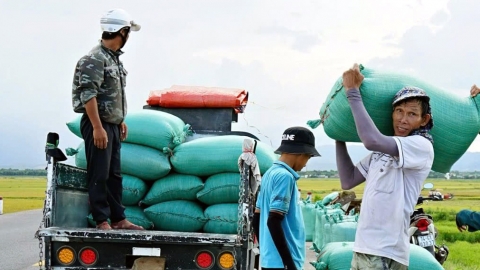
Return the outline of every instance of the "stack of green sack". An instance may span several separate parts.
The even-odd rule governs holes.
[[[327,244],[319,254],[316,261],[311,263],[315,268],[317,270],[349,270],[351,267],[351,263],[353,256],[353,242],[333,242]],[[416,245],[410,244],[409,270],[422,270],[426,269],[433,270],[442,270],[444,269],[431,253],[422,247]]]
[[[452,166],[466,151],[477,136],[480,130],[479,95],[474,98],[467,96],[462,98],[454,95],[447,91],[408,75],[365,68],[361,64],[360,69],[365,78],[360,88],[360,92],[366,109],[376,126],[383,134],[393,136],[392,111],[392,101],[395,94],[405,86],[412,86],[422,88],[429,95],[434,126],[431,131],[434,141],[434,159],[432,170],[443,173],[449,172]],[[335,83],[320,110],[320,119],[308,121],[310,127],[315,128],[322,124],[327,135],[334,140],[349,142],[360,142],[356,129],[352,113],[342,83],[341,76]]]
[[[345,214],[345,213],[340,204],[333,204],[329,203],[338,195],[338,192],[333,192],[325,197],[323,200],[315,203],[315,222],[312,243],[313,241],[313,249],[318,250],[322,250],[327,243],[335,242],[354,241],[358,219],[358,214]]]
[[[168,153],[172,152],[174,148],[180,145],[186,141],[187,136],[191,135],[190,126],[174,115],[154,110],[142,110],[129,113],[125,118],[125,122],[128,128],[128,135],[125,141],[121,142],[121,162],[123,181],[123,194],[122,203],[127,207],[126,212],[127,218],[140,224],[144,224],[146,229],[151,229],[153,223],[146,218],[142,210],[138,206],[141,199],[143,199],[148,190],[150,185],[155,181],[168,175],[171,170],[171,166]],[[75,163],[77,167],[84,169],[87,167],[84,142],[82,141],[76,149],[67,149],[67,155],[75,155]],[[81,114],[66,125],[70,131],[80,138],[82,138],[80,127]],[[88,219],[91,221],[91,214]]]
[[[151,188],[140,203],[146,207],[144,211],[148,219],[154,223],[156,230],[234,234],[237,230],[239,208],[240,174],[238,167],[238,159],[242,152],[243,140],[248,137],[234,135],[227,135],[223,136],[201,137],[184,143],[174,148],[171,154],[170,159],[172,170],[168,175],[155,181]],[[256,153],[262,175],[273,163],[277,157],[269,146],[261,142],[257,143]]]
[[[305,231],[306,241],[309,242],[313,241],[315,233],[316,211],[315,204],[304,200],[301,200],[299,204],[301,209],[305,228]]]

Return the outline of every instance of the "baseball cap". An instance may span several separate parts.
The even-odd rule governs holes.
[[[314,157],[319,156],[320,155],[315,148],[315,138],[312,132],[306,128],[297,126],[288,128],[283,132],[281,146],[274,152],[277,154],[285,153],[296,154],[309,154]]]
[[[405,87],[404,87],[396,93],[394,97],[392,102],[392,106],[406,99],[411,98],[422,98],[429,102],[430,98],[423,89],[417,87],[407,86]],[[425,127],[427,129],[432,129],[434,124],[433,121],[433,116],[431,112],[431,107],[429,103],[428,109],[426,113],[431,115],[430,121],[429,121]]]
[[[424,90],[417,87],[406,86],[408,87],[404,87],[396,93],[393,99],[392,105],[394,105],[401,101],[406,99],[409,98],[416,97],[425,98],[428,102],[430,99],[429,97]]]

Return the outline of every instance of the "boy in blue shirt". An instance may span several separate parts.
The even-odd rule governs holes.
[[[276,269],[303,269],[305,258],[305,234],[302,213],[298,203],[299,197],[297,183],[299,176],[297,172],[303,168],[311,157],[320,156],[315,147],[315,138],[311,131],[302,127],[290,127],[283,133],[281,145],[275,152],[282,155],[263,176],[260,191],[257,200],[253,223],[254,228],[259,242],[261,266],[263,270]]]

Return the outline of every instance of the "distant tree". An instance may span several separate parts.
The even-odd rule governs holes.
[[[3,168],[1,169],[0,170],[0,176],[45,176],[47,175],[47,171],[43,169],[25,169],[19,170],[21,169],[15,169],[9,168],[7,169]]]

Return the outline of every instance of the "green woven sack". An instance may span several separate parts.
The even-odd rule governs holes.
[[[333,242],[328,244],[327,244],[318,257],[317,261],[312,263],[316,270],[349,270],[351,266],[351,262],[353,258],[353,242]],[[425,249],[416,245],[410,244],[409,266],[408,270],[442,270],[444,269],[432,255]]]
[[[315,209],[315,204],[304,202],[306,201],[302,201],[299,203],[302,211],[303,219],[305,228],[306,240],[307,241],[312,241],[314,237],[315,231],[315,224],[316,220]]]
[[[208,205],[220,204],[225,203],[238,203],[239,199],[240,185],[240,173],[221,173],[210,176],[206,179],[204,188],[198,192],[196,196],[198,200]]]
[[[238,159],[242,152],[243,140],[248,137],[235,135],[226,135],[222,136],[204,137],[185,142],[174,149],[173,154],[170,158],[171,163],[174,170],[180,173],[202,176],[208,176],[225,172],[239,172],[238,165]],[[272,148],[264,143],[258,141],[256,153],[260,168],[262,174],[270,167],[277,158]]]
[[[165,176],[170,172],[171,166],[167,156],[158,150],[145,146],[127,143],[122,142],[121,151],[121,169],[122,173],[134,176],[146,181],[156,180]],[[67,151],[69,155],[75,154],[75,163],[78,168],[86,169],[87,165],[85,151],[84,142],[81,142],[79,146],[74,153]]]
[[[126,205],[124,214],[125,212],[126,219],[133,223],[142,227],[147,230],[152,229],[154,225],[146,216],[145,214],[140,207],[134,206],[127,206]],[[93,227],[97,226],[96,225],[95,220],[94,222],[91,212],[87,217],[88,223]],[[111,223],[110,219],[108,219],[108,223],[110,224]]]
[[[236,234],[238,225],[238,203],[230,203],[228,204],[220,204],[212,205],[206,208],[204,212],[207,221],[203,228],[205,232],[209,233],[230,234]]]
[[[353,258],[353,242],[333,242],[325,245],[325,246],[319,254],[316,262],[311,263],[315,268],[317,270],[350,270],[352,258]]]
[[[165,177],[155,181],[151,188],[141,202],[143,204],[149,205],[153,205],[161,202],[177,200],[195,200],[197,192],[203,188],[204,184],[201,178],[197,176],[191,175],[187,175],[172,173]]]
[[[330,221],[327,225],[326,223],[324,229],[324,243],[327,244],[333,242],[355,242],[355,236],[358,222],[352,221],[346,221],[348,222],[340,221]]]
[[[146,193],[148,189],[147,185],[144,181],[137,177],[125,174],[122,174],[123,179],[122,182],[123,187],[122,196],[122,205],[129,206],[138,205],[139,201],[143,198]]]
[[[322,199],[322,203],[323,205],[327,205],[331,202],[338,197],[339,193],[340,192],[333,192],[329,194]]]
[[[408,269],[411,270],[422,270],[426,269],[433,270],[442,270],[444,269],[441,265],[430,252],[423,248],[417,245],[410,244],[409,266]]]
[[[318,249],[322,249],[326,243],[325,242],[325,234],[324,230],[325,224],[329,223],[334,216],[338,219],[344,215],[343,210],[341,209],[339,204],[334,205],[324,206],[320,200],[315,206],[316,207],[315,214],[315,232],[312,239],[315,247]]]
[[[129,112],[125,118],[125,122],[128,128],[128,136],[124,142],[129,143],[138,144],[151,147],[162,151],[166,147],[172,149],[176,146],[184,142],[187,136],[191,135],[190,125],[186,125],[180,118],[171,114],[155,110],[150,110],[146,109],[144,110]],[[82,138],[80,127],[81,114],[66,124],[70,131],[80,138]]]
[[[361,71],[365,78],[360,90],[365,107],[378,129],[385,135],[393,135],[392,110],[392,98],[402,88],[406,86],[415,86],[423,89],[430,97],[434,126],[431,131],[434,141],[434,149],[435,155],[432,170],[443,173],[449,172],[452,166],[466,151],[477,136],[480,129],[479,120],[479,113],[476,105],[480,95],[475,98],[467,97],[459,97],[439,88],[408,75],[369,69],[360,66]],[[350,142],[360,142],[356,129],[352,113],[342,85],[342,81],[340,77],[334,85],[321,108],[319,120],[308,121],[308,125],[315,128],[322,123],[326,134],[334,140]]]
[[[202,230],[207,220],[204,215],[204,211],[198,203],[192,201],[179,200],[175,201],[169,201],[156,204],[145,209],[144,211],[149,220],[153,222],[156,230],[189,232],[197,232]]]

